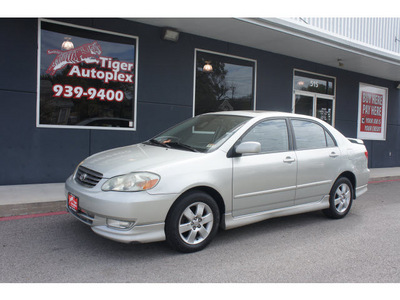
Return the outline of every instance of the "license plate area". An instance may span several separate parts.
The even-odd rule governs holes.
[[[76,196],[70,193],[68,193],[68,207],[75,212],[79,211],[78,210],[79,204],[79,198]]]

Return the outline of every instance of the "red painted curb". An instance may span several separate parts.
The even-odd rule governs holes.
[[[400,179],[393,179],[391,180],[387,180],[375,181],[371,181],[367,183],[369,184],[379,183],[390,182],[396,182],[400,181]]]
[[[69,213],[65,211],[58,211],[60,212],[43,213],[26,215],[14,216],[4,217],[0,217],[0,221],[5,221],[22,219],[31,218],[42,217],[46,216],[61,215]]]

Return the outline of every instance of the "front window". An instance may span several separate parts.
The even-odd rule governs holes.
[[[188,120],[162,133],[145,143],[168,148],[172,148],[197,152],[211,152],[219,147],[250,118],[249,117],[226,115],[201,115]]]
[[[285,120],[281,120],[270,120],[264,121],[260,123],[255,126],[242,138],[242,142],[248,142],[253,141],[261,143],[261,153],[285,152],[289,150],[289,139],[286,122]]]

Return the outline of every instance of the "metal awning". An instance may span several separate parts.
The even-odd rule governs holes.
[[[274,18],[128,18],[130,20],[160,27],[170,27],[182,32],[224,41],[314,62],[321,64],[395,81],[400,81],[400,55],[339,36],[327,33],[315,28],[307,27],[289,20]]]

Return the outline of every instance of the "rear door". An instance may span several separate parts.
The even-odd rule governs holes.
[[[316,122],[304,119],[292,119],[291,121],[294,134],[294,142],[297,160],[298,160],[298,171],[296,197],[295,205],[319,201],[326,195],[328,195],[334,181],[339,174],[342,157],[341,153],[334,139],[325,128]]]
[[[253,213],[282,208],[294,205],[294,201],[296,184],[297,160],[289,139],[289,133],[286,119],[273,119],[263,121],[254,126],[251,130],[242,137],[241,142],[259,142],[261,145],[261,152],[257,154],[244,154],[240,157],[233,158],[233,213],[234,217]]]

